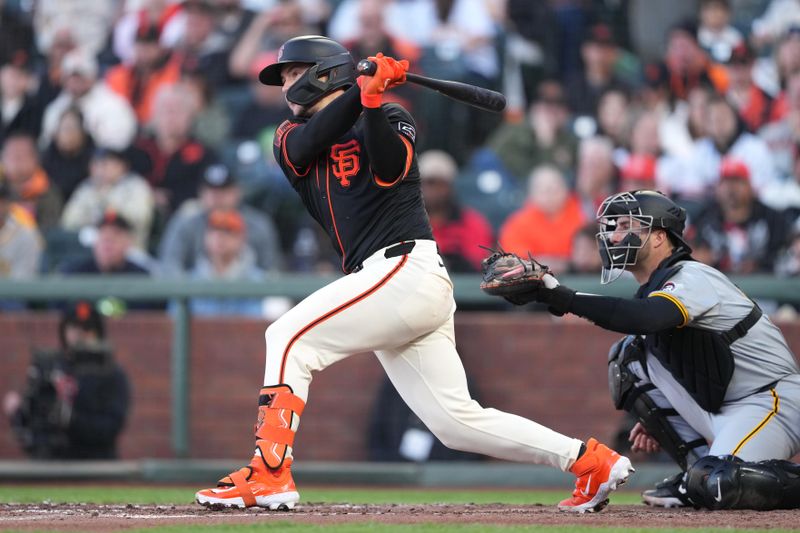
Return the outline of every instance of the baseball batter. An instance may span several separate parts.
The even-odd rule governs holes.
[[[631,433],[632,449],[651,452],[663,447],[684,471],[642,494],[646,503],[666,507],[691,505],[713,509],[767,509],[800,507],[800,466],[786,460],[800,452],[800,369],[781,332],[742,291],[718,270],[695,261],[682,235],[687,213],[665,196],[652,190],[620,193],[605,199],[598,212],[598,241],[603,262],[602,282],[611,282],[628,269],[641,285],[633,300],[578,293],[545,276],[545,286],[526,295],[522,300],[547,303],[554,314],[575,313],[611,330],[629,334],[613,346],[609,355],[609,384],[616,407],[635,413],[639,421]]]
[[[308,396],[312,374],[354,353],[374,351],[403,400],[446,446],[509,460],[550,465],[578,476],[573,496],[560,503],[560,509],[582,512],[600,510],[607,504],[609,494],[633,472],[630,461],[592,439],[585,444],[518,416],[482,407],[470,398],[463,367],[455,348],[453,287],[439,255],[423,205],[415,153],[416,127],[411,115],[399,105],[381,103],[384,90],[404,82],[407,63],[379,55],[369,58],[378,65],[375,75],[356,78],[354,62],[344,46],[320,36],[304,36],[288,40],[280,49],[277,62],[266,67],[259,76],[262,83],[281,86],[294,117],[277,128],[274,150],[276,158],[312,216],[327,231],[346,275],[306,298],[267,329],[264,386],[260,393],[255,454],[249,465],[220,480],[218,487],[197,492],[199,504],[241,507],[291,508],[300,499],[290,472],[293,439]]]

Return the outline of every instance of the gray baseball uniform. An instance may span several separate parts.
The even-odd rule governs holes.
[[[703,436],[710,444],[710,449],[696,449],[697,456],[734,454],[747,461],[774,459],[789,459],[800,451],[800,368],[779,330],[765,315],[745,335],[732,344],[735,368],[719,413],[711,413],[701,408],[651,352],[646,355],[647,373],[636,363],[630,369],[644,382],[652,382],[658,389],[649,393],[660,407],[672,406],[680,416],[668,418],[674,427],[687,442]],[[667,298],[678,306],[684,316],[684,325],[723,332],[731,329],[750,312],[754,304],[728,278],[716,269],[695,261],[683,261],[681,269],[657,290],[648,296]]]

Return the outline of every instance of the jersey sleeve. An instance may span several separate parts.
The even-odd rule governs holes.
[[[273,142],[273,153],[276,160],[286,176],[293,182],[307,175],[311,165],[304,167],[299,167],[295,165],[289,160],[286,149],[286,139],[289,134],[303,123],[292,120],[285,120],[276,130]]]
[[[401,106],[397,104],[388,104],[384,106],[383,111],[393,128],[406,139],[410,141],[413,147],[416,141],[416,126],[414,121],[409,112]]]
[[[699,269],[695,269],[693,263],[687,263],[683,268],[663,284],[661,288],[651,292],[648,297],[664,298],[672,302],[680,311],[684,320],[680,327],[688,325],[706,313],[714,307],[720,304],[720,299],[713,287]]]
[[[412,117],[404,108],[397,104],[385,104],[377,115],[367,112],[367,128],[373,132],[371,137],[367,137],[367,146],[370,150],[373,161],[371,165],[375,184],[382,188],[391,188],[402,182],[412,168],[414,161],[414,147],[416,136],[416,127]],[[399,151],[397,146],[403,147]]]

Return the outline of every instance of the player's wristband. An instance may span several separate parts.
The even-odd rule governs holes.
[[[382,94],[366,94],[363,92],[361,92],[361,102],[363,107],[368,108],[380,108],[382,103]]]

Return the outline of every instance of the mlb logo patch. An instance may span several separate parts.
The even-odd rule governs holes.
[[[670,292],[674,291],[676,287],[674,283],[670,281],[670,282],[665,283],[661,290],[664,291]]]
[[[414,126],[409,123],[400,121],[402,122],[398,122],[398,130],[413,141],[411,142],[415,142],[415,138],[416,134]]]

